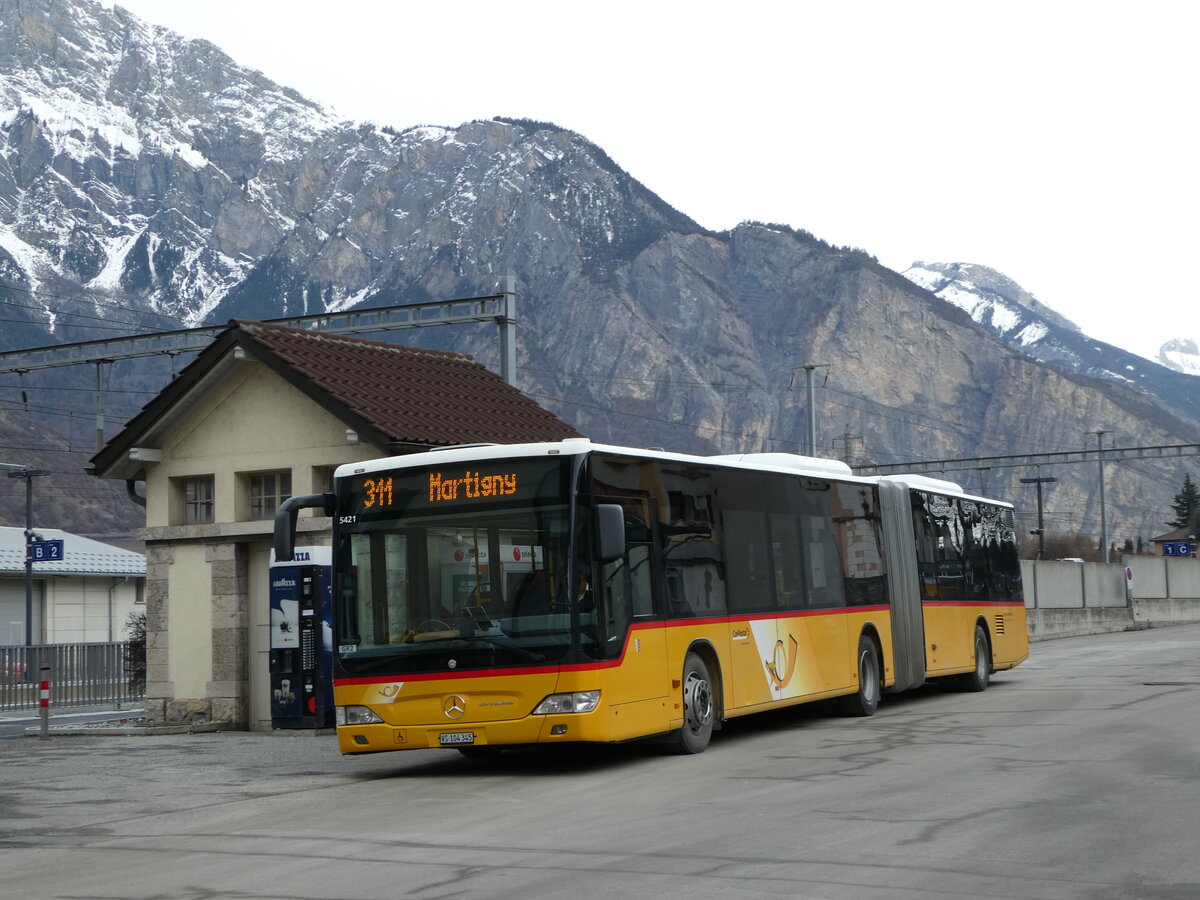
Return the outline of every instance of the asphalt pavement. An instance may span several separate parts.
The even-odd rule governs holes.
[[[47,730],[50,735],[63,735],[80,731],[96,729],[101,726],[130,729],[140,727],[144,709],[140,703],[124,704],[119,710],[112,704],[104,704],[95,706],[51,708]],[[0,710],[0,739],[6,739],[40,735],[42,724],[40,709],[20,709],[16,710]]]

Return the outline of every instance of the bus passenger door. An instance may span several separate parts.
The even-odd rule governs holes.
[[[665,630],[661,619],[655,614],[653,584],[653,547],[646,521],[645,501],[622,498],[626,513],[626,551],[622,558],[598,567],[599,579],[593,590],[598,591],[593,610],[580,612],[582,616],[595,615],[594,630],[598,644],[596,655],[617,664],[608,669],[605,684],[608,706],[613,714],[613,739],[649,733],[664,727],[669,686]]]
[[[599,606],[607,617],[602,629],[612,644],[605,656],[619,653],[619,664],[608,679],[614,694],[611,703],[631,702],[666,696],[668,692],[665,639],[662,621],[653,616],[653,600],[650,586],[651,582],[650,546],[630,546],[623,559],[603,567],[603,586],[606,601]]]

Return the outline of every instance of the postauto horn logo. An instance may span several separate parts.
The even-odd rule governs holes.
[[[787,686],[791,680],[795,670],[798,654],[798,644],[793,636],[789,634],[786,648],[783,640],[777,640],[774,650],[773,659],[763,661],[774,689],[778,691]]]

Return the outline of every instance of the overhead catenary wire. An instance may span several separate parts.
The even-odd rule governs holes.
[[[68,297],[47,292],[43,290],[23,287],[0,281],[0,289],[42,298],[106,308],[121,312],[127,313],[131,310],[128,305],[104,301],[94,297]],[[167,313],[161,313],[150,310],[137,310],[140,315],[167,320],[176,324],[181,324],[185,321],[183,317]],[[93,319],[107,323],[111,321],[98,316],[91,316],[56,309],[54,314]],[[45,307],[32,304],[15,303],[11,299],[4,305],[13,307],[35,310],[45,313]],[[145,326],[128,324],[127,327],[145,329]],[[22,320],[4,319],[3,321],[24,321]]]

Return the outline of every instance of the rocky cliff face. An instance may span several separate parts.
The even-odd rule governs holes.
[[[793,367],[817,364],[818,452],[883,462],[1081,449],[1096,428],[1110,429],[1123,446],[1200,441],[1200,412],[1168,406],[1136,379],[1114,380],[1009,346],[970,316],[858,251],[838,249],[791,227],[747,223],[727,233],[709,233],[649,192],[583,137],[545,123],[501,119],[402,131],[334,121],[301,97],[240,66],[205,42],[189,41],[84,0],[0,0],[0,110],[0,286],[0,299],[23,324],[3,334],[4,349],[111,335],[96,330],[101,319],[152,329],[487,294],[507,271],[519,277],[519,386],[595,439],[690,451],[801,450],[806,432],[803,383]],[[1110,467],[1110,532],[1118,537],[1153,534],[1183,474],[1177,463]],[[1064,529],[1098,531],[1093,470],[1057,469],[1062,482],[1047,498]],[[463,350],[492,365],[499,357],[492,329],[423,330],[409,340]],[[1019,469],[953,476],[971,488],[1033,504],[1015,484]],[[1028,305],[1042,320],[1086,343],[1060,316]]]

